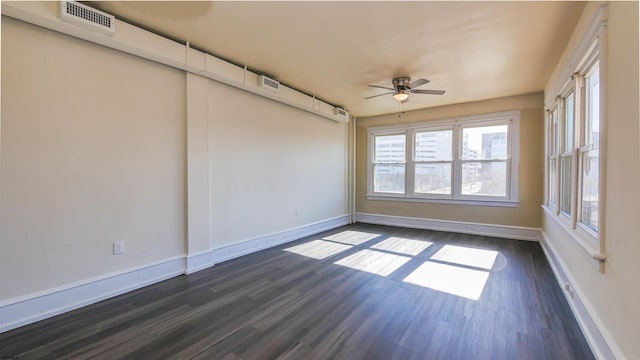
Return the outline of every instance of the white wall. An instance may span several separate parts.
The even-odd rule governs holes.
[[[638,183],[640,168],[638,41],[638,2],[609,2],[607,70],[606,68],[608,123],[607,128],[606,177],[605,250],[607,258],[604,264],[604,272],[600,272],[593,259],[559,226],[547,215],[543,213],[542,228],[546,235],[546,241],[555,252],[554,256],[563,264],[569,280],[575,281],[576,294],[586,307],[613,354],[619,358],[640,359],[640,343],[637,338],[640,333],[640,291],[637,280],[640,269],[640,252],[639,229],[640,209]],[[558,66],[547,86],[548,93],[559,74],[567,65],[568,60],[600,3],[589,3]]]
[[[0,177],[0,301],[23,296],[87,279],[183,255],[185,238],[185,195],[186,139],[185,76],[183,72],[8,18],[2,17],[2,119]],[[126,251],[123,255],[112,256],[112,243],[117,240],[124,241]]]
[[[210,80],[209,87],[209,113],[211,197],[211,231],[210,244],[213,249],[348,214],[345,198],[346,150],[347,124],[335,122]]]

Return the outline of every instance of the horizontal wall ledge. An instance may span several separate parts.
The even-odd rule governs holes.
[[[189,47],[189,43],[185,45],[137,27],[115,18],[115,33],[110,36],[100,32],[91,31],[77,25],[60,20],[59,11],[62,2],[52,1],[48,2],[2,2],[2,14],[23,21],[120,51],[208,78],[328,119],[339,122],[348,122],[351,118],[348,111],[281,84],[277,93],[272,89],[259,87],[259,75],[243,67],[238,66],[211,55]]]

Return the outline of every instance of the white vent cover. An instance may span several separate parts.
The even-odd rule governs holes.
[[[280,83],[277,81],[262,75],[261,74],[258,78],[258,86],[263,89],[269,90],[275,93],[277,93],[278,92],[280,87]]]
[[[348,118],[348,112],[344,109],[338,107],[334,107],[334,115],[335,115],[342,119],[347,120]]]
[[[115,32],[115,16],[94,9],[86,5],[73,1],[62,1],[60,8],[60,18],[64,21],[77,25],[89,30],[111,35]]]

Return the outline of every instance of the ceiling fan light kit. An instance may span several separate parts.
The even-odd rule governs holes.
[[[364,98],[368,99],[380,96],[391,94],[393,98],[402,103],[408,102],[409,95],[414,93],[419,94],[442,95],[446,92],[443,90],[415,90],[415,88],[429,83],[430,81],[426,79],[419,79],[412,82],[409,77],[397,77],[392,80],[393,88],[376,85],[367,85],[371,87],[386,89],[392,91]]]
[[[398,91],[392,95],[395,99],[401,102],[407,100],[409,96],[409,93],[404,90],[400,90]]]

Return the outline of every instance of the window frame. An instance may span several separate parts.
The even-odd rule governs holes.
[[[591,112],[587,109],[590,105],[589,97],[590,93],[587,87],[587,80],[597,66],[599,74],[598,84],[599,90],[599,107],[602,108],[602,98],[600,61],[597,54],[587,61],[583,71],[580,75],[579,80],[583,89],[582,100],[584,115],[584,122],[579,131],[579,135],[576,152],[578,168],[577,201],[576,202],[576,226],[590,236],[598,239],[600,235],[600,228],[603,217],[599,216],[598,223],[598,229],[593,229],[582,221],[582,211],[584,176],[583,171],[583,156],[590,151],[594,150],[598,150],[599,159],[602,159],[601,141],[600,139],[596,142],[591,141],[587,133],[587,126],[590,122]],[[599,188],[602,183],[602,163],[600,162],[598,165]],[[599,128],[602,129],[602,109],[600,109],[599,118]],[[598,189],[599,205],[602,200],[602,189]]]
[[[558,185],[557,202],[553,203],[551,199],[553,181],[552,177],[551,160],[556,154],[560,158],[559,152],[552,154],[551,142],[556,141],[561,148],[565,145],[559,142],[564,141],[565,135],[555,132],[548,120],[545,132],[545,139],[547,143],[545,187],[546,191],[543,209],[558,224],[593,258],[599,262],[599,270],[603,271],[602,263],[606,258],[604,247],[604,218],[605,196],[604,189],[605,175],[604,171],[606,159],[604,155],[606,134],[606,79],[602,76],[606,69],[605,53],[602,44],[605,33],[601,32],[590,41],[587,45],[583,45],[584,50],[574,63],[573,72],[547,108],[549,114],[553,109],[562,107],[567,94],[573,90],[574,96],[574,118],[573,145],[566,154],[570,153],[572,159],[571,168],[572,179],[571,186],[571,214],[566,214],[560,210],[560,165],[557,163],[556,180]],[[598,230],[594,229],[582,222],[583,201],[582,203],[584,175],[583,170],[583,160],[586,153],[598,149],[598,219]],[[598,83],[599,95],[598,99],[599,105],[599,138],[597,142],[591,142],[587,135],[590,114],[587,85],[587,80],[597,67],[599,72]],[[564,117],[564,111],[560,111],[561,116]]]
[[[369,162],[371,167],[371,177],[375,176],[375,167],[377,164],[398,165],[404,165],[405,182],[404,183],[404,190],[406,193],[406,180],[408,167],[407,164],[407,150],[408,146],[406,134],[404,132],[392,131],[387,131],[374,135],[376,136],[371,138],[371,150],[370,148],[371,157]],[[405,136],[405,152],[404,162],[374,162],[375,152],[375,137],[379,136],[395,136],[397,135],[401,135]],[[384,194],[396,194],[398,193],[386,192]],[[373,186],[373,180],[372,183]]]
[[[416,202],[493,206],[517,207],[519,202],[518,193],[519,145],[519,131],[520,111],[507,111],[495,113],[419,122],[419,123],[400,124],[372,127],[368,129],[367,176],[367,188],[366,199],[371,200],[401,201]],[[506,159],[489,159],[473,160],[473,162],[506,162],[506,196],[466,195],[461,194],[461,181],[462,163],[469,160],[462,160],[462,136],[464,128],[490,126],[507,124],[507,152]],[[420,193],[415,191],[415,169],[417,164],[429,163],[429,161],[415,161],[416,133],[443,130],[452,130],[451,190],[451,194]],[[405,134],[406,144],[405,192],[401,194],[396,193],[374,192],[373,161],[375,141],[375,136],[388,135],[392,134]],[[438,163],[450,161],[434,161]]]
[[[422,128],[417,127],[411,131],[406,132],[412,136],[409,146],[410,148],[407,155],[409,155],[411,160],[411,165],[410,170],[411,180],[405,182],[405,194],[409,193],[412,197],[423,198],[440,199],[444,198],[453,199],[454,193],[454,188],[453,184],[454,180],[455,164],[455,147],[456,141],[455,130],[452,125],[446,125],[442,126],[435,126]],[[415,183],[416,165],[421,164],[430,164],[433,163],[451,163],[451,169],[450,177],[451,181],[451,189],[450,194],[422,193],[415,191]],[[416,134],[426,132],[446,131],[448,130],[452,131],[452,139],[451,160],[423,161],[418,161],[415,159],[416,149]],[[410,188],[406,186],[410,184]]]
[[[576,200],[577,196],[575,191],[577,179],[577,165],[576,161],[577,153],[576,149],[577,145],[577,139],[576,134],[580,128],[577,123],[579,122],[576,116],[576,99],[581,93],[574,76],[567,84],[558,98],[557,97],[559,112],[557,140],[558,151],[557,176],[556,180],[558,185],[557,197],[557,213],[565,217],[571,224],[575,224],[576,212]],[[565,193],[563,178],[563,161],[569,158],[570,164],[568,173],[569,177],[569,188],[568,211],[563,210],[563,197]],[[572,139],[570,148],[567,143],[567,132],[568,128],[567,123],[567,99],[573,95],[573,122],[570,137]]]

